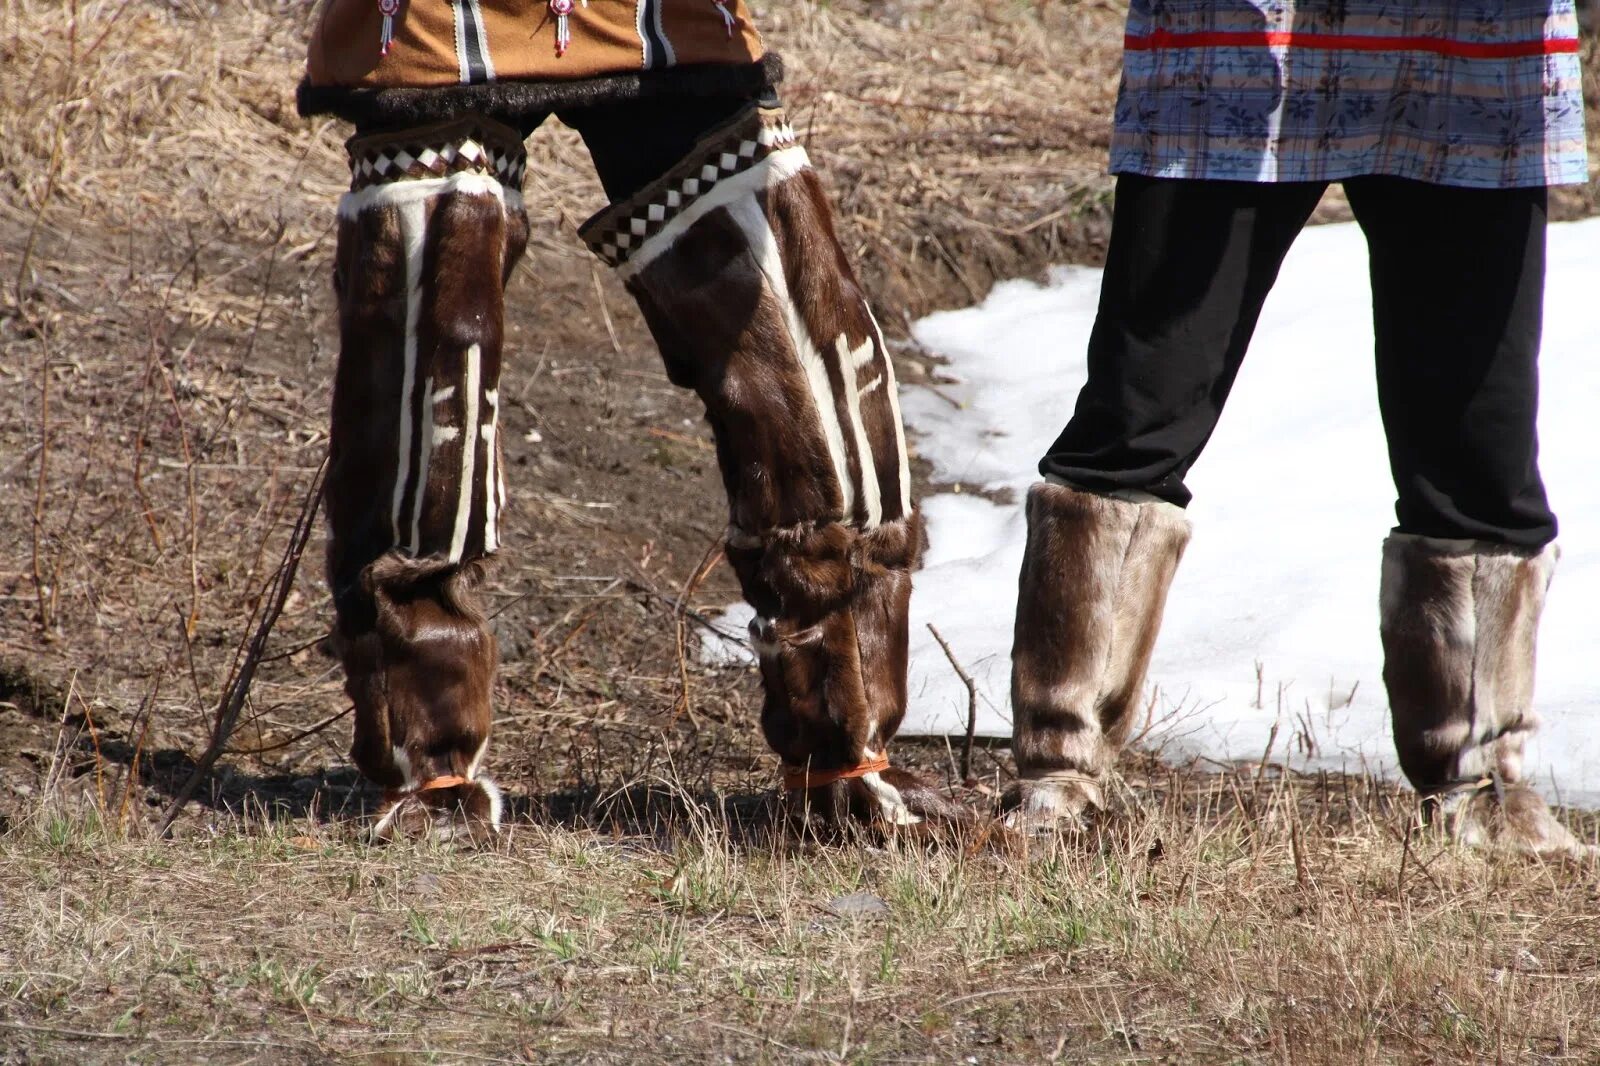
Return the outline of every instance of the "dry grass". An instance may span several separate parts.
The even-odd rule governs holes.
[[[770,775],[748,673],[707,673],[680,662],[687,619],[671,607],[719,531],[716,472],[694,401],[669,386],[628,300],[576,244],[571,231],[602,199],[574,135],[553,125],[530,141],[534,238],[511,292],[506,418],[513,546],[487,589],[505,657],[492,762],[520,821],[506,848],[481,854],[361,846],[351,824],[376,798],[347,767],[338,671],[317,645],[327,628],[326,589],[310,564],[286,607],[232,752],[168,844],[151,841],[148,826],[192,763],[322,450],[333,346],[330,207],[345,183],[337,127],[296,118],[291,104],[308,4],[0,0],[0,491],[0,540],[14,549],[0,564],[0,1061],[586,1060],[1178,1059],[1595,1061],[1600,945],[1596,872],[1402,845],[1407,805],[1371,783],[1157,772],[1137,779],[1138,806],[1100,836],[1026,856],[984,846],[819,848],[772,841],[722,813],[744,814]],[[766,11],[763,23],[791,60],[787,99],[840,202],[842,226],[887,322],[980,296],[993,280],[1099,255],[1110,183],[1101,173],[1122,13],[1116,3],[803,2]],[[664,820],[601,817],[620,788],[665,780],[691,797]],[[860,889],[887,902],[886,916],[832,917],[828,902]],[[898,757],[941,773],[946,753],[907,745]],[[704,584],[697,604],[734,597],[725,568]],[[1562,201],[1566,213],[1594,208],[1594,183]],[[907,352],[903,378],[932,370]]]
[[[648,834],[557,825],[519,826],[504,846],[482,854],[361,845],[344,824],[244,817],[224,828],[159,845],[109,833],[92,810],[47,808],[0,840],[0,1040],[28,1061],[314,1061],[354,1055],[385,1061],[981,1061],[1592,1062],[1600,1042],[1600,870],[1464,853],[1406,833],[1409,803],[1369,781],[1285,778],[1269,768],[1264,777],[1159,771],[1137,780],[1136,806],[1080,838],[1016,850],[962,843],[818,848],[730,827],[715,800],[685,801],[684,813]]]

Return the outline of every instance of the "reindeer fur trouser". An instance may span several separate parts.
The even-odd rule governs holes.
[[[1490,773],[1517,781],[1523,737],[1534,727],[1531,700],[1535,628],[1554,561],[1556,528],[1537,469],[1535,419],[1545,231],[1545,189],[1465,190],[1388,178],[1360,178],[1343,183],[1370,245],[1379,396],[1398,497],[1398,527],[1384,547],[1381,622],[1396,740],[1404,771],[1423,794],[1452,790]],[[1025,778],[1075,783],[1078,804],[1099,802],[1098,781],[1127,735],[1169,583],[1188,536],[1186,475],[1215,426],[1283,257],[1323,193],[1324,184],[1212,182],[1121,175],[1099,311],[1089,346],[1089,375],[1071,421],[1039,465],[1048,480],[1029,497],[1029,546],[1022,573],[1013,676],[1019,765]],[[1041,809],[1063,805],[1048,789],[1023,799]]]
[[[820,183],[770,92],[762,101],[717,98],[617,102],[560,113],[584,135],[613,205],[583,227],[583,238],[619,273],[641,306],[674,382],[698,391],[713,429],[730,508],[727,554],[758,616],[753,628],[766,690],[763,731],[785,763],[818,771],[852,771],[881,757],[904,712],[908,597],[919,541],[892,363],[835,233]],[[498,796],[479,772],[489,733],[495,641],[471,594],[483,561],[497,550],[506,497],[499,453],[504,287],[527,239],[522,199],[523,133],[486,118],[467,116],[427,127],[362,132],[349,143],[355,182],[340,207],[338,266],[342,347],[335,389],[328,508],[339,643],[357,716],[353,757],[367,777],[403,795],[437,781],[466,780],[451,793],[497,817]],[[813,791],[835,809],[907,816],[891,775],[874,771]]]

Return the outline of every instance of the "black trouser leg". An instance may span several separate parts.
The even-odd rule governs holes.
[[[623,202],[680,162],[706,134],[751,104],[751,100],[737,96],[679,97],[619,102],[559,112],[560,120],[580,132],[610,202]]]
[[[1123,175],[1118,177],[1112,234],[1096,322],[1090,339],[1087,380],[1069,424],[1040,463],[1040,473],[1090,491],[1142,490],[1183,507],[1191,500],[1183,478],[1211,436],[1242,361],[1262,305],[1286,253],[1321,197],[1323,183],[1263,183],[1172,180]]]
[[[1549,508],[1537,464],[1537,358],[1541,332],[1546,213],[1546,189],[1477,190],[1431,185],[1394,178],[1372,177],[1345,181],[1348,198],[1370,244],[1379,397],[1397,495],[1397,531],[1437,538],[1482,540],[1535,551],[1556,538],[1556,521]]]

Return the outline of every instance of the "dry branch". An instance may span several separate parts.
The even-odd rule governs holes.
[[[975,740],[977,705],[977,689],[974,681],[958,662],[951,648],[934,625],[929,622],[928,629],[943,651],[955,672],[967,689],[969,698],[967,721],[960,766],[960,772],[963,785],[971,780],[971,755]]]
[[[322,486],[327,464],[325,459],[319,467],[305,498],[281,562],[270,581],[263,597],[266,606],[248,643],[243,660],[218,704],[210,744],[197,761],[195,768],[164,814],[157,830],[157,836],[166,836],[176,818],[225,749],[235,727],[259,665],[264,657],[268,639],[289,595],[311,532],[322,494]]]

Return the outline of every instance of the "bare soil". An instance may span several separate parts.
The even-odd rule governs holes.
[[[669,385],[633,305],[572,234],[603,201],[576,136],[553,122],[530,142],[532,242],[511,286],[504,416],[511,501],[504,552],[487,589],[504,657],[491,762],[519,824],[507,842],[481,853],[362,845],[358,822],[379,798],[350,770],[340,673],[323,646],[330,611],[315,549],[302,568],[229,751],[165,842],[149,830],[195,764],[323,451],[335,338],[330,274],[332,205],[345,185],[339,127],[292,111],[309,5],[0,1],[0,489],[0,542],[14,546],[0,566],[0,1061],[500,1061],[1220,1059],[1600,1061],[1600,884],[1594,870],[1467,856],[1409,832],[1410,804],[1371,781],[1288,778],[1267,766],[1209,774],[1137,762],[1127,809],[1102,832],[1029,852],[974,832],[944,843],[858,842],[828,848],[769,836],[754,819],[774,769],[754,725],[760,694],[750,673],[702,669],[692,655],[697,616],[737,597],[726,566],[688,588],[724,526],[720,487],[697,401]],[[994,281],[1102,255],[1112,183],[1102,172],[1124,8],[1117,3],[804,2],[764,12],[763,27],[789,58],[788,103],[839,204],[842,231],[899,346],[903,381],[935,378],[937,362],[902,340],[910,317],[979,299]],[[945,746],[908,743],[897,758],[953,780]],[[1558,216],[1590,213],[1600,199],[1597,182],[1559,195]],[[990,793],[1009,773],[1005,751],[981,751],[977,762]],[[1593,107],[1597,46],[1586,41]]]

